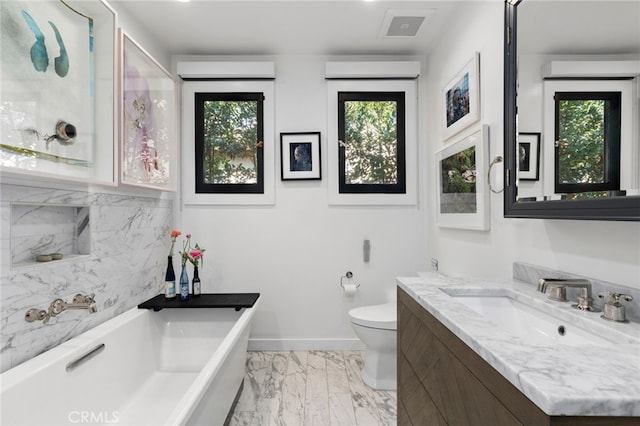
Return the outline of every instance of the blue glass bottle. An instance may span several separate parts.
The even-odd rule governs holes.
[[[189,300],[189,279],[186,270],[186,265],[182,265],[182,270],[179,282],[180,288],[180,300],[183,301]]]

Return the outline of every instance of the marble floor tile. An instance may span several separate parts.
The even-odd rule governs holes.
[[[350,389],[354,399],[354,407],[356,411],[357,420],[358,424],[380,424],[382,423],[378,413],[377,403],[374,395],[374,391],[363,382],[360,373],[363,367],[363,360],[361,352],[348,351],[344,352],[347,376],[348,376]]]
[[[282,425],[304,425],[304,416],[307,376],[307,352],[291,352],[290,354],[282,389],[282,402],[280,414]]]
[[[307,376],[305,406],[305,415],[304,424],[309,426],[314,425],[318,426],[330,424],[329,415],[329,398],[327,382],[327,373],[326,352],[314,351],[310,351],[308,355],[307,368]]]
[[[244,389],[232,414],[230,426],[361,426],[396,426],[397,406],[396,391],[376,391],[368,387],[361,379],[360,372],[363,366],[363,352],[355,351],[280,351],[276,352],[252,351],[247,354]]]

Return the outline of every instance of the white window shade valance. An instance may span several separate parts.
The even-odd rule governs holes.
[[[356,79],[391,78],[416,79],[420,74],[421,63],[417,61],[378,61],[366,62],[326,62],[325,69],[325,79]]]
[[[595,78],[622,78],[626,77],[631,78],[640,75],[640,61],[635,60],[621,61],[610,60],[612,61],[551,61],[545,64],[542,69],[542,78],[586,78],[590,77]]]
[[[275,66],[274,62],[266,61],[249,61],[227,62],[204,61],[193,62],[177,62],[177,74],[184,79],[271,79],[275,78]]]

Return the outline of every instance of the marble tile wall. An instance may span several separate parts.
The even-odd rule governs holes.
[[[57,190],[17,185],[1,184],[0,189],[0,352],[1,372],[29,359],[131,308],[162,291],[173,218],[171,199],[68,190]],[[66,215],[65,206],[86,206],[86,209],[74,209],[74,223],[70,225],[86,230],[78,234],[75,251],[87,255],[39,264],[32,263],[16,265],[13,261],[29,251],[24,241],[33,241],[33,232],[26,231],[32,227],[46,235],[52,227],[62,227],[59,222],[60,215]],[[27,323],[23,317],[29,308],[47,309],[53,299],[60,298],[70,302],[76,293],[95,293],[98,312],[90,315],[84,310],[66,311],[51,319],[47,326],[40,322]],[[16,207],[25,205],[45,207],[40,209]],[[14,229],[17,235],[11,236]]]
[[[565,272],[520,262],[514,262],[513,267],[513,278],[536,285],[540,278],[581,278],[588,279],[592,284],[592,296],[594,300],[593,305],[597,308],[602,309],[603,305],[610,299],[602,299],[598,297],[599,293],[612,291],[617,293],[630,294],[634,299],[630,302],[623,302],[627,318],[636,322],[640,322],[640,289],[632,288],[613,283],[575,274]],[[572,294],[567,294],[568,298],[571,298]],[[570,300],[577,300],[577,296]]]

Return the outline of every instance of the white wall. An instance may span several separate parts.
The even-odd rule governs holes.
[[[503,219],[503,194],[491,194],[491,232],[481,232],[439,228],[434,221],[434,208],[429,208],[428,233],[428,257],[438,257],[441,271],[453,275],[467,275],[487,277],[510,277],[512,261],[522,261],[621,284],[640,289],[640,223],[512,219]],[[480,51],[481,73],[481,122],[490,126],[491,158],[503,153],[502,109],[503,41],[503,2],[468,2],[458,15],[461,25],[450,25],[451,33],[442,35],[440,45],[427,59],[427,116],[437,120],[429,120],[427,135],[430,160],[436,149],[442,146],[442,132],[439,126],[439,104],[432,101],[438,97],[442,88],[470,57],[474,51]],[[430,162],[427,202],[432,206],[435,200],[434,173],[433,161]]]
[[[337,59],[321,56],[285,55],[267,58],[276,62],[276,159],[275,206],[182,206],[182,211],[177,213],[177,227],[207,248],[204,265],[200,273],[204,292],[260,292],[263,298],[252,329],[252,346],[266,348],[346,348],[357,344],[346,313],[351,307],[385,302],[394,296],[396,275],[413,275],[416,271],[425,269],[425,206],[395,207],[329,206],[327,191],[327,156],[332,142],[327,140],[327,97],[324,69],[325,61]],[[279,132],[321,131],[322,181],[280,181]],[[352,270],[355,282],[362,284],[354,298],[344,296],[340,286],[340,277]],[[371,261],[363,263],[362,245],[365,238],[371,240]],[[419,137],[420,144],[424,144],[424,137]]]
[[[157,43],[156,39],[147,33],[144,29],[148,25],[140,23],[136,18],[130,16],[126,11],[120,1],[110,1],[109,6],[117,13],[117,25],[132,39],[137,43],[151,56],[166,69],[169,70],[171,61],[170,57],[165,48]]]

